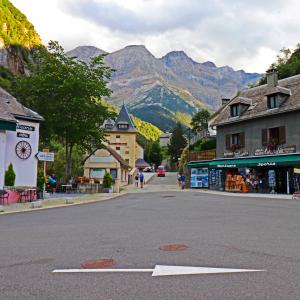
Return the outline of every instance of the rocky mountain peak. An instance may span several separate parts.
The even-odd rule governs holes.
[[[177,65],[175,64],[182,63],[196,63],[183,51],[171,51],[161,58],[162,61],[168,66]]]
[[[202,63],[203,66],[210,68],[216,68],[216,66],[213,62],[209,61]]]
[[[89,62],[91,58],[99,55],[106,54],[107,54],[107,52],[103,50],[93,46],[80,46],[66,53],[68,56],[72,57],[76,57],[80,60],[85,62]]]

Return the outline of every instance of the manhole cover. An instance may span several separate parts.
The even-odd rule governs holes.
[[[165,251],[183,251],[187,249],[188,247],[188,246],[181,244],[176,244],[172,245],[166,245],[159,247],[160,250]]]
[[[88,269],[94,269],[110,267],[114,265],[114,260],[112,259],[98,259],[94,260],[88,260],[81,263],[81,268]]]
[[[175,195],[164,195],[163,198],[170,198],[175,197]]]

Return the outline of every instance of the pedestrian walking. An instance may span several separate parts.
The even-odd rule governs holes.
[[[185,180],[186,178],[184,174],[182,174],[180,178],[181,184],[181,189],[184,190],[185,188]]]
[[[179,188],[181,188],[181,173],[178,173],[177,177],[178,183]]]
[[[135,182],[135,186],[138,187],[139,183],[138,185],[139,181],[139,173],[137,173],[134,178]]]
[[[144,186],[144,176],[143,172],[141,172],[139,173],[140,187],[143,188]]]

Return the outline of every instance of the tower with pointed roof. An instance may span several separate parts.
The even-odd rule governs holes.
[[[105,133],[106,133],[109,146],[118,152],[121,156],[132,168],[135,167],[135,162],[138,158],[138,145],[136,140],[137,132],[136,128],[126,108],[125,104],[123,104],[120,111],[118,116],[115,121],[111,119],[106,120],[103,125]]]

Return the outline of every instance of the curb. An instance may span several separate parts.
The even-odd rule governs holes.
[[[4,212],[0,212],[0,216],[5,215],[21,213],[25,213],[30,212],[39,211],[43,210],[52,209],[62,208],[74,206],[91,204],[104,201],[112,200],[120,197],[127,194],[127,192],[123,192],[112,196],[108,198],[95,200],[87,200],[86,202],[74,203],[66,203],[64,202],[63,204],[55,205],[47,207],[31,208],[31,207],[24,209],[17,210]],[[64,200],[68,198],[69,197],[62,197],[64,198],[59,198],[60,200]]]

